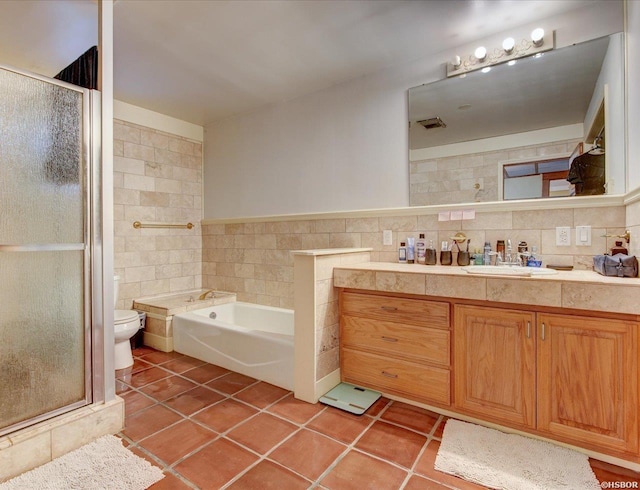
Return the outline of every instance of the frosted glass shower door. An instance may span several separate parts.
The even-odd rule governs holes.
[[[91,402],[90,343],[88,216],[87,130],[82,125],[88,123],[87,91],[56,81],[23,74],[0,67],[0,435]]]

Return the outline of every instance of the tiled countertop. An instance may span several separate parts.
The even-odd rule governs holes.
[[[427,266],[416,264],[399,264],[374,262],[334,267],[334,286],[338,287],[444,297],[459,299],[482,300],[496,302],[544,306],[640,315],[640,278],[604,277],[592,271],[581,270],[571,271],[558,271],[558,274],[526,277],[469,274],[457,266]]]
[[[153,313],[165,316],[169,316],[211,306],[223,304],[236,301],[236,294],[222,291],[215,291],[215,296],[202,300],[196,298],[206,290],[196,290],[183,293],[138,299],[134,301],[133,308],[139,310],[149,313]]]

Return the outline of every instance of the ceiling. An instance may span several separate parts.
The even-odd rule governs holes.
[[[355,78],[459,46],[504,30],[505,26],[517,26],[583,6],[594,0],[390,0],[162,0],[118,0],[114,6],[114,91],[116,99],[203,126],[237,114],[252,112],[263,106],[303,96]],[[95,0],[1,0],[0,5],[0,62],[52,77],[97,41],[97,4]]]

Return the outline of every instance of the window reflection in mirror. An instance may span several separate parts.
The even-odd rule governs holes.
[[[575,185],[567,181],[570,165],[570,156],[550,158],[516,163],[501,162],[502,170],[502,199],[507,200],[558,197],[567,197],[575,195]]]

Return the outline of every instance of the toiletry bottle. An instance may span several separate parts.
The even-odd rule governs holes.
[[[483,263],[483,254],[481,249],[477,248],[475,249],[474,258],[474,264],[477,265],[482,265]]]
[[[615,241],[615,246],[611,248],[610,253],[612,256],[618,254],[623,254],[627,255],[628,253],[628,249],[623,246],[623,242],[621,241]]]
[[[418,264],[425,264],[426,262],[425,258],[426,250],[425,236],[423,233],[419,233],[419,238],[416,244],[416,258]]]
[[[413,264],[415,261],[415,238],[413,237],[408,237],[407,240],[406,253],[407,263]]]
[[[425,252],[425,264],[428,265],[435,265],[437,262],[437,255],[433,242],[433,240],[430,240],[429,245]]]
[[[518,245],[518,253],[524,253],[528,251],[528,246],[526,241],[520,241]]]
[[[398,251],[398,257],[399,263],[407,263],[407,251],[405,242],[401,242]]]
[[[483,265],[491,265],[491,257],[490,253],[491,251],[491,247],[490,243],[491,242],[485,241],[483,259]]]
[[[503,240],[497,240],[496,252],[498,253],[498,256],[502,262],[505,258],[505,241]]]
[[[537,252],[537,246],[531,246],[531,252],[528,258],[527,262],[527,266],[530,267],[541,267],[542,263],[542,262],[540,258],[536,256]]]

